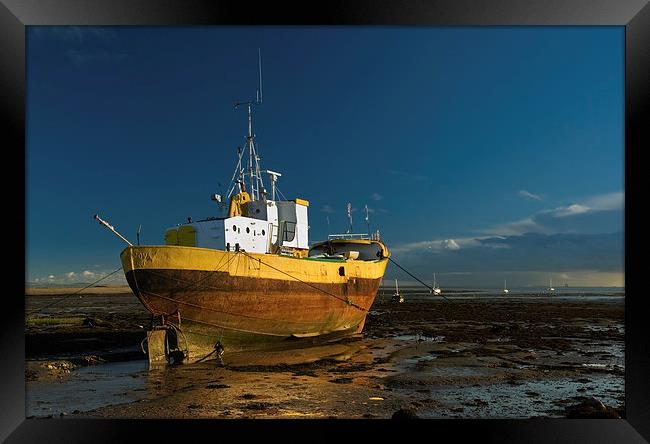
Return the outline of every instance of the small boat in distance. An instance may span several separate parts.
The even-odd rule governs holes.
[[[436,276],[434,272],[434,276],[433,287],[431,291],[431,293],[437,295],[441,294],[441,290],[437,284],[436,280]]]
[[[552,285],[552,277],[549,281],[549,286],[548,291],[555,291],[555,290]]]
[[[394,294],[393,295],[392,300],[395,302],[402,303],[404,302],[404,298],[403,297],[399,292],[398,283],[396,278],[395,280],[395,287],[396,289]]]
[[[504,278],[504,287],[503,292],[504,294],[508,294],[509,292],[508,288],[507,290],[506,280]]]

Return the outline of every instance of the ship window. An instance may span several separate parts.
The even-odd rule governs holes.
[[[250,228],[248,227],[246,227],[246,233],[250,233]]]
[[[233,225],[233,231],[235,231],[236,233],[237,229],[236,225]]]
[[[339,266],[339,275],[341,276],[345,276],[345,269],[342,265],[340,268]]]
[[[265,231],[263,228],[262,230],[262,234],[264,237],[265,233]]]

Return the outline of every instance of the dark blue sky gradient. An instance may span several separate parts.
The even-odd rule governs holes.
[[[143,243],[162,244],[164,230],[191,217],[197,219],[217,214],[209,194],[226,190],[235,165],[237,145],[244,146],[246,111],[232,109],[235,101],[254,98],[257,87],[257,47],[262,50],[264,103],[255,110],[254,127],[264,168],[282,172],[278,187],[287,198],[301,197],[310,201],[310,240],[326,237],[328,215],[332,232],[344,232],[347,226],[345,207],[349,200],[355,208],[372,207],[371,229],[379,228],[390,247],[435,239],[466,238],[543,211],[579,203],[602,194],[623,192],[624,27],[491,27],[481,28],[377,27],[278,28],[27,27],[27,280],[75,271],[118,268],[122,243],[90,218],[97,212],[133,241],[140,223]],[[360,210],[354,213],[356,231],[366,231]],[[540,196],[540,200],[521,198],[520,189]],[[602,232],[622,231],[622,225],[612,224]]]

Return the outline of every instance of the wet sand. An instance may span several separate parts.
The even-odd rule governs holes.
[[[90,294],[70,297],[38,314],[27,315],[27,416],[50,417],[173,418],[374,418],[408,417],[437,418],[624,417],[624,297],[620,295],[474,295],[447,295],[452,302],[436,297],[416,295],[405,289],[405,303],[391,302],[389,297],[380,295],[371,309],[362,335],[337,342],[275,352],[224,355],[223,362],[211,361],[187,365],[150,368],[140,348],[150,317],[132,294]],[[27,297],[27,312],[49,304],[62,296],[41,294]]]

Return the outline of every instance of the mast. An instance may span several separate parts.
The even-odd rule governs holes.
[[[246,142],[248,151],[248,173],[250,185],[250,197],[252,201],[259,200],[261,191],[264,200],[266,197],[266,191],[264,187],[263,180],[261,176],[259,162],[260,158],[257,152],[254,141],[252,118],[252,106],[262,104],[262,82],[261,59],[261,51],[258,47],[259,79],[259,88],[257,92],[255,101],[237,102],[234,106],[236,110],[240,105],[247,105],[248,113],[248,130],[246,138]],[[243,164],[240,170],[243,177]],[[242,176],[242,183],[244,183],[244,179]]]
[[[370,234],[369,225],[369,210],[367,204],[365,206],[365,219],[367,226],[367,231],[368,235]]]
[[[352,217],[351,212],[352,208],[351,203],[348,203],[347,206],[347,214],[349,219],[350,227],[348,233],[352,233],[353,232]]]

